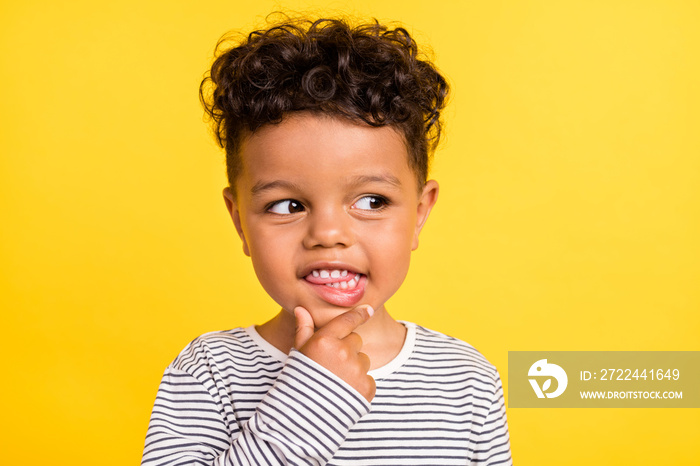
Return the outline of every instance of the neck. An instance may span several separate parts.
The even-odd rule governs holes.
[[[368,355],[371,361],[370,370],[374,370],[386,364],[399,354],[404,342],[406,333],[406,328],[390,316],[383,306],[377,309],[370,320],[356,329],[355,331],[363,340],[362,352]],[[294,316],[289,312],[281,310],[274,318],[256,328],[259,334],[267,341],[285,354],[289,353],[294,343],[296,324]]]

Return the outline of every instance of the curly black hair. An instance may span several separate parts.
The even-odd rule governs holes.
[[[419,54],[417,45],[405,29],[398,27],[392,29],[377,22],[353,26],[346,19],[321,19],[314,21],[285,17],[283,21],[263,30],[254,31],[236,45],[229,47],[231,36],[224,36],[217,45],[215,61],[200,86],[200,98],[207,114],[211,117],[214,133],[218,143],[226,152],[228,182],[233,186],[241,167],[238,153],[244,137],[265,125],[279,123],[291,112],[310,111],[341,117],[376,127],[388,125],[393,126],[403,134],[409,155],[409,163],[415,173],[420,188],[426,182],[430,158],[439,140],[441,132],[440,113],[446,103],[449,87],[445,79],[431,62]]]

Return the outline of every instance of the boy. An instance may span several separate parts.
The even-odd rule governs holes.
[[[229,185],[224,192],[226,206],[262,286],[283,309],[272,320],[256,327],[206,334],[192,342],[166,370],[156,400],[146,440],[142,465],[339,464],[511,464],[502,385],[496,369],[468,344],[413,324],[393,320],[384,306],[406,277],[410,256],[439,192],[437,182],[427,179],[428,159],[440,136],[440,114],[449,88],[431,63],[418,58],[416,46],[406,31],[374,24],[352,27],[341,20],[289,21],[251,34],[242,44],[220,53],[200,91],[206,110],[213,119],[218,140],[226,151]]]

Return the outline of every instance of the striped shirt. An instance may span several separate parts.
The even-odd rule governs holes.
[[[369,373],[376,379],[376,394],[371,403],[334,374],[294,349],[287,356],[264,340],[253,327],[205,334],[189,344],[166,370],[159,388],[147,433],[142,465],[341,465],[512,465],[502,386],[498,372],[480,353],[467,343],[404,321],[408,331],[401,352],[388,364]]]

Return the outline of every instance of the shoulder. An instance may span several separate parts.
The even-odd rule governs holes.
[[[243,365],[254,366],[261,364],[272,364],[271,357],[261,348],[255,342],[244,328],[236,328],[230,330],[210,332],[197,337],[184,348],[170,365],[170,368],[194,374],[204,367],[226,367]]]
[[[484,378],[495,382],[499,377],[496,367],[492,364],[476,349],[469,343],[443,333],[414,324],[416,329],[416,333],[413,358],[422,361],[429,362],[434,365],[466,368]]]

